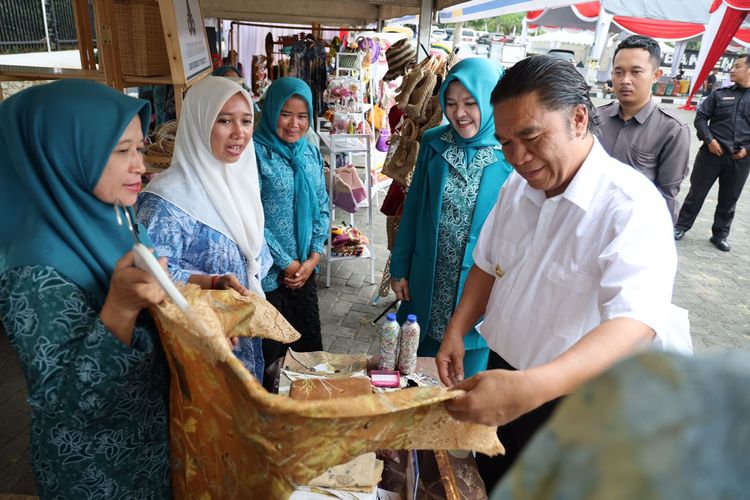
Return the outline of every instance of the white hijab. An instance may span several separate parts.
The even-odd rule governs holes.
[[[150,192],[170,202],[197,220],[222,233],[236,243],[246,258],[249,289],[258,294],[264,296],[258,276],[260,265],[256,260],[263,244],[264,216],[260,196],[258,174],[254,145],[251,139],[237,162],[229,164],[221,162],[212,154],[210,142],[212,128],[221,109],[229,98],[239,93],[246,97],[252,114],[253,107],[251,97],[240,85],[225,77],[208,76],[190,88],[183,105],[177,133],[171,167],[151,181],[144,192]]]

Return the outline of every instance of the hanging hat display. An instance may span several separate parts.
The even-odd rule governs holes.
[[[417,53],[416,46],[412,40],[408,39],[402,39],[393,44],[386,52],[386,56],[388,67],[388,72],[384,75],[383,80],[388,81],[397,78],[405,73],[408,64],[412,62],[416,59]]]

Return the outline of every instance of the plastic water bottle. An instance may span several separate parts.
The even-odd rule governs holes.
[[[397,353],[399,345],[399,325],[396,319],[396,314],[392,313],[387,313],[386,320],[381,327],[380,338],[380,358],[379,369],[384,370],[395,370],[397,359]]]
[[[400,349],[398,363],[398,368],[401,373],[407,375],[416,371],[417,353],[420,337],[420,328],[418,324],[416,315],[411,314],[407,316],[407,321],[401,326],[400,335]]]

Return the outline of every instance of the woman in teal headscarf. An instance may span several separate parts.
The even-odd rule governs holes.
[[[212,72],[212,76],[220,76],[229,78],[241,85],[248,93],[253,94],[250,88],[245,82],[242,70],[238,66],[224,65],[217,68]],[[257,104],[253,101],[253,108],[255,115],[259,114],[260,110]]]
[[[243,78],[242,72],[238,67],[230,65],[224,65],[215,69],[212,73],[213,76],[222,76],[232,78]]]
[[[167,367],[155,328],[144,309],[162,301],[164,293],[152,276],[134,266],[133,238],[126,225],[118,225],[114,204],[130,207],[136,200],[144,167],[141,152],[150,114],[148,103],[124,95],[96,82],[69,80],[30,88],[0,103],[0,123],[9,124],[0,130],[0,210],[4,215],[0,224],[0,254],[5,260],[0,273],[0,315],[6,333],[24,369],[32,415],[31,453],[38,495],[42,498],[170,498],[167,397],[169,384]]]
[[[505,160],[496,139],[490,95],[503,73],[498,63],[484,59],[472,58],[461,61],[452,68],[440,88],[439,99],[449,124],[436,127],[423,133],[413,178],[406,200],[391,258],[392,288],[402,302],[398,312],[398,321],[403,322],[408,314],[416,314],[421,328],[419,355],[434,357],[438,352],[445,328],[460,297],[467,274],[473,263],[472,253],[480,230],[512,168]],[[477,331],[473,329],[464,338],[465,349],[464,370],[467,377],[486,369],[489,349]]]
[[[323,160],[317,147],[307,142],[304,137],[313,118],[311,90],[305,82],[296,78],[282,78],[274,81],[267,91],[259,125],[253,134],[261,185],[261,199],[265,215],[265,237],[275,264],[261,283],[267,299],[273,304],[301,335],[301,339],[290,345],[296,351],[305,352],[322,350],[321,331],[315,274],[329,231],[329,203],[323,172]],[[266,367],[285,354],[286,347],[276,342],[264,340],[263,348]]]

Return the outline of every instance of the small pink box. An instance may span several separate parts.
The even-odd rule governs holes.
[[[400,374],[398,371],[388,370],[372,370],[370,373],[371,382],[374,387],[382,387],[393,388],[400,387]]]

